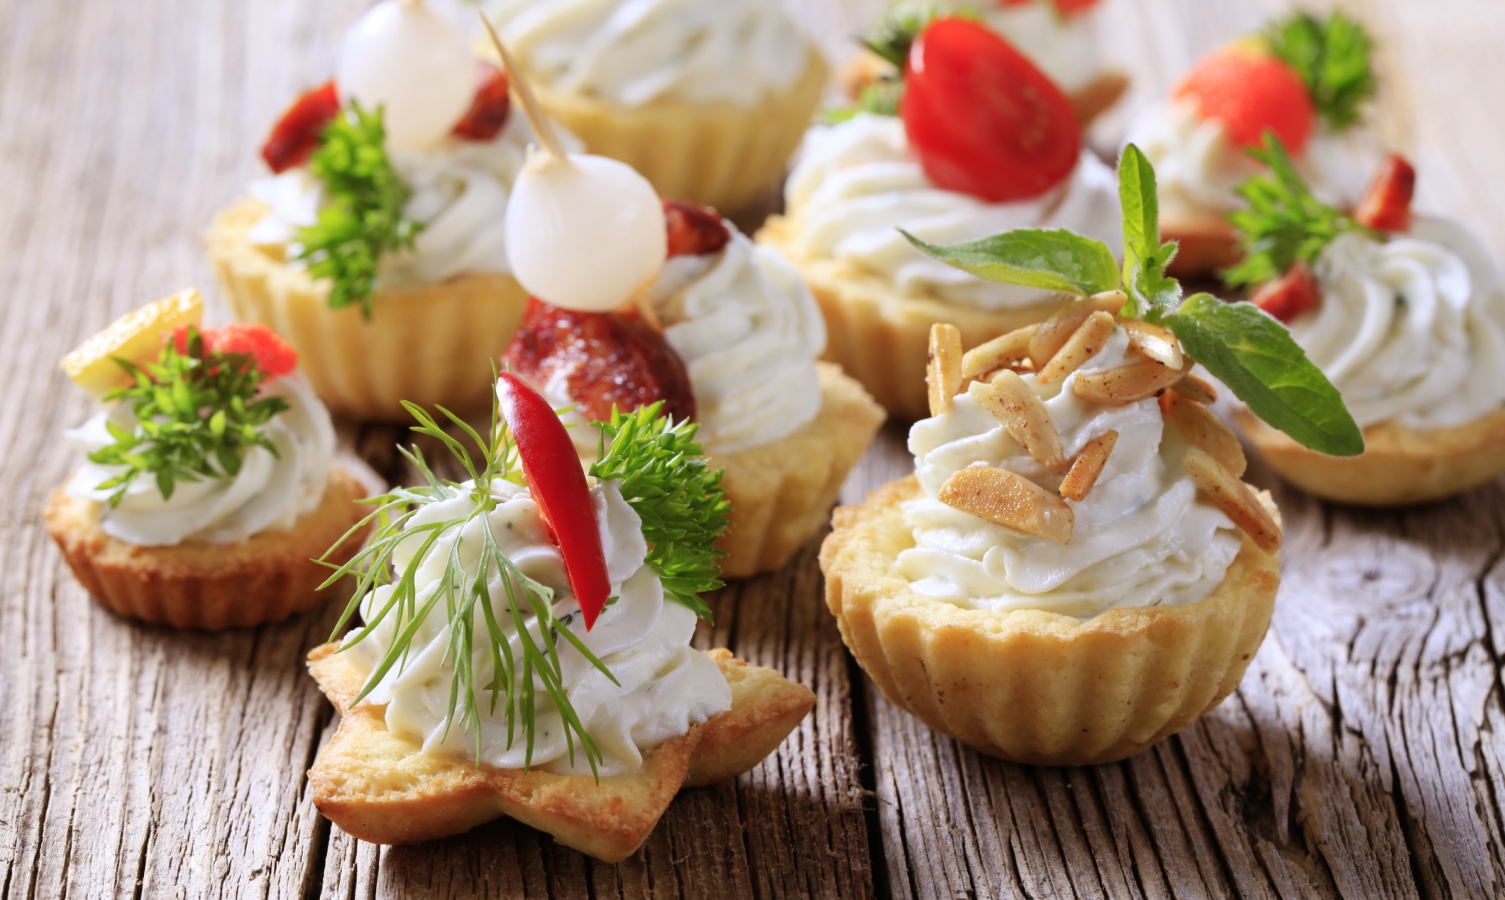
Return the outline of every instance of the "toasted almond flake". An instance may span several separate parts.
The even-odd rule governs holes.
[[[1181,377],[1181,373],[1153,360],[1145,359],[1128,365],[1110,369],[1079,373],[1072,383],[1074,393],[1082,399],[1102,405],[1115,406],[1124,405],[1151,397],[1170,386]]]
[[[1085,363],[1102,348],[1113,332],[1115,325],[1114,315],[1105,311],[1096,311],[1091,314],[1037,375],[1040,384],[1052,384],[1063,380]]]
[[[954,473],[942,486],[937,498],[948,506],[1022,533],[1037,535],[1062,543],[1069,543],[1074,523],[1074,514],[1068,505],[1059,497],[1012,471],[988,466],[970,466]]]
[[[1282,530],[1248,486],[1210,455],[1200,450],[1192,449],[1183,458],[1193,483],[1266,553],[1275,553],[1282,545]]]
[[[1118,431],[1110,430],[1083,445],[1074,461],[1070,470],[1060,486],[1060,494],[1067,499],[1080,502],[1090,493],[1102,471],[1116,443]]]
[[[1012,438],[1022,446],[1037,461],[1049,468],[1056,469],[1065,465],[1064,448],[1056,428],[1043,403],[1025,381],[1016,372],[1004,369],[988,383],[974,382],[968,390],[987,411],[997,419]]]
[[[962,374],[964,379],[978,378],[996,370],[1017,365],[1029,358],[1028,350],[1031,338],[1037,329],[1037,325],[1031,325],[990,340],[966,352],[963,357]]]
[[[938,416],[950,409],[955,395],[960,391],[962,380],[962,349],[960,331],[951,324],[938,323],[931,326],[927,367],[927,379],[929,408],[932,416]]]
[[[1195,402],[1203,404],[1210,404],[1216,401],[1218,396],[1216,389],[1206,380],[1192,373],[1187,373],[1172,386],[1172,390],[1184,397]]]
[[[1093,312],[1104,311],[1116,316],[1128,299],[1122,291],[1109,291],[1079,300],[1059,311],[1037,327],[1030,340],[1029,355],[1035,369],[1039,372],[1053,358]]]
[[[1241,444],[1235,434],[1204,406],[1173,391],[1167,391],[1160,396],[1159,402],[1165,421],[1192,445],[1210,455],[1234,475],[1241,477],[1248,466]]]
[[[1171,368],[1179,370],[1183,365],[1183,354],[1178,340],[1172,332],[1161,326],[1138,319],[1126,319],[1120,323],[1127,333],[1130,348],[1144,357],[1155,360]]]

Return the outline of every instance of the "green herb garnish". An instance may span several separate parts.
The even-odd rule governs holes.
[[[856,38],[859,44],[893,66],[896,70],[860,87],[855,105],[826,111],[820,118],[826,125],[837,124],[864,112],[878,115],[897,116],[904,89],[903,75],[911,48],[918,36],[926,27],[939,18],[979,19],[978,13],[968,8],[949,13],[939,8],[927,7],[922,9],[908,8],[895,11],[870,35]]]
[[[320,146],[310,157],[310,171],[324,185],[325,201],[314,225],[300,229],[297,240],[303,246],[298,258],[308,262],[311,276],[332,280],[328,302],[331,308],[341,308],[359,302],[366,317],[370,317],[379,259],[386,252],[409,247],[423,226],[402,216],[410,191],[395,174],[386,151],[382,108],[367,111],[352,99],[349,110],[334,118],[323,132]]]
[[[126,466],[126,471],[97,485],[98,490],[116,489],[107,502],[113,507],[119,504],[133,480],[143,474],[152,475],[164,500],[170,499],[177,483],[236,476],[250,447],[262,446],[275,455],[278,451],[261,428],[276,414],[289,408],[282,397],[255,398],[265,377],[251,355],[206,350],[201,333],[189,325],[184,354],[178,351],[176,340],[167,339],[157,361],[143,366],[116,357],[115,361],[135,380],[131,386],[111,390],[103,399],[107,402],[118,400],[130,406],[136,422],[133,431],[107,421],[106,426],[115,442],[88,455],[93,463]]]
[[[1307,13],[1297,13],[1271,25],[1265,36],[1271,53],[1291,66],[1305,83],[1318,113],[1332,130],[1342,130],[1360,119],[1359,107],[1376,92],[1376,83],[1371,66],[1372,40],[1361,25],[1338,11],[1324,18]]]

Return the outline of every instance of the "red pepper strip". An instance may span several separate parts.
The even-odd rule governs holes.
[[[324,127],[339,114],[339,101],[335,82],[332,80],[303,94],[292,104],[275,125],[271,135],[262,150],[262,157],[274,173],[280,173],[305,162],[317,147]]]
[[[595,511],[577,453],[567,431],[548,402],[516,374],[502,372],[499,384],[501,409],[516,442],[530,490],[559,545],[573,591],[580,608],[588,632],[605,606],[611,589]]]
[[[1403,232],[1409,229],[1416,174],[1411,164],[1400,155],[1391,154],[1382,165],[1367,189],[1354,214],[1354,220],[1368,227],[1387,232]]]
[[[487,141],[494,139],[502,130],[508,119],[510,108],[509,84],[504,72],[486,63],[478,63],[478,86],[469,109],[451,131],[454,136],[470,140]]]
[[[1283,323],[1289,323],[1316,303],[1319,298],[1319,290],[1315,279],[1304,261],[1298,261],[1280,278],[1262,285],[1254,294],[1252,301],[1255,305]]]

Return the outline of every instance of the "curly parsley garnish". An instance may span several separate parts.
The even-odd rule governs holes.
[[[1371,65],[1372,40],[1360,24],[1338,12],[1324,18],[1307,13],[1297,13],[1271,25],[1265,36],[1270,52],[1291,66],[1305,83],[1319,114],[1331,129],[1340,130],[1358,122],[1360,105],[1375,94],[1376,84]]]
[[[136,477],[151,474],[164,500],[170,499],[178,482],[238,475],[246,452],[257,445],[278,453],[261,428],[275,415],[289,407],[282,397],[255,398],[265,377],[251,355],[206,350],[201,333],[189,326],[184,354],[179,352],[175,340],[166,341],[157,362],[141,366],[118,357],[115,361],[135,380],[131,386],[115,389],[102,398],[107,402],[118,400],[130,406],[137,423],[132,431],[107,421],[106,426],[115,442],[88,455],[93,463],[126,466],[126,471],[96,486],[101,490],[116,489],[107,502],[117,506]]]
[[[377,285],[377,265],[383,253],[409,247],[423,226],[403,216],[403,209],[411,193],[394,172],[386,151],[382,108],[367,111],[352,99],[349,110],[333,119],[322,133],[320,146],[310,158],[310,171],[324,186],[325,202],[314,225],[300,229],[297,240],[303,246],[298,258],[308,262],[310,275],[333,281],[328,301],[331,308],[340,308],[359,302],[366,317],[370,318],[372,297]]]

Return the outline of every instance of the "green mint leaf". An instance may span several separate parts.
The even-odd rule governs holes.
[[[1175,313],[1165,316],[1161,322],[1175,334],[1187,352],[1227,386],[1256,416],[1310,449],[1334,456],[1355,456],[1364,452],[1364,437],[1345,406],[1338,391],[1305,354],[1281,324],[1249,303],[1225,303],[1204,292],[1190,297]]]
[[[1155,173],[1151,164],[1139,148],[1130,142],[1123,150],[1118,165],[1119,186],[1125,241],[1124,247],[1123,284],[1129,299],[1123,314],[1130,316],[1143,316],[1151,312],[1172,307],[1181,297],[1180,283],[1165,275],[1165,268],[1174,257],[1177,247],[1175,243],[1161,243],[1158,223],[1158,197]]]
[[[1373,42],[1362,26],[1340,13],[1336,12],[1326,17],[1297,13],[1272,25],[1266,33],[1266,40],[1271,53],[1291,66],[1303,80],[1319,114],[1330,129],[1341,130],[1359,122],[1359,107],[1374,95],[1377,86],[1371,63]]]
[[[901,233],[917,248],[931,257],[987,280],[1064,293],[1088,295],[1116,289],[1119,285],[1119,268],[1111,250],[1102,243],[1062,229],[1016,229],[976,241],[949,245],[929,245],[900,228]]]

